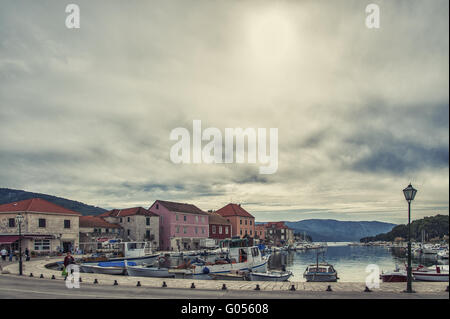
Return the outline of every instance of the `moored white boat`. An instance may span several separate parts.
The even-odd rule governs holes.
[[[103,274],[114,275],[121,275],[125,274],[126,270],[126,267],[125,262],[113,262],[107,261],[109,262],[99,262],[98,264],[90,265],[81,265],[82,269],[86,270],[86,269],[93,273]],[[134,262],[130,262],[127,264],[135,266],[136,265]]]
[[[267,270],[268,256],[262,256],[261,252],[257,246],[244,246],[247,240],[243,239],[235,239],[231,240],[224,240],[223,243],[229,243],[229,253],[227,254],[227,258],[219,260],[213,263],[195,261],[186,265],[181,265],[174,269],[170,269],[168,273],[173,273],[179,275],[181,274],[185,276],[188,275],[197,276],[220,273],[229,273],[235,271],[247,271],[251,270],[254,272],[264,272]]]
[[[173,278],[174,276],[175,275],[169,273],[169,268],[165,268],[155,267],[149,266],[139,265],[137,266],[128,266],[127,269],[127,273],[129,276],[150,277],[169,278]]]
[[[449,280],[449,275],[448,264],[447,267],[441,265],[437,265],[432,267],[426,268],[424,266],[420,266],[416,269],[412,271],[415,280],[424,281],[429,281],[448,282]]]
[[[250,272],[249,275],[248,275],[251,281],[288,281],[288,279],[294,274],[290,271],[270,271],[262,273],[257,272],[259,273]]]

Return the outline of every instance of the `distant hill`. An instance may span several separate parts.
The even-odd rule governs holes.
[[[309,219],[295,222],[284,222],[288,227],[293,229],[295,233],[301,233],[306,232],[306,234],[312,237],[313,241],[327,241],[331,242],[348,241],[358,241],[363,237],[373,236],[391,231],[395,224],[376,221],[341,221],[329,219]]]
[[[415,220],[411,222],[411,236],[412,240],[418,241],[422,241],[422,232],[424,232],[425,240],[430,239],[437,238],[441,239],[449,235],[449,215],[437,215],[430,217],[424,217],[423,219]],[[361,238],[360,242],[381,241],[393,241],[397,238],[407,239],[408,233],[408,229],[407,225],[396,225],[390,232],[362,238]]]
[[[32,198],[40,198],[61,206],[68,209],[81,213],[83,215],[98,215],[106,211],[105,209],[85,204],[80,202],[67,199],[50,195],[38,193],[34,193],[21,190],[12,189],[4,188],[0,188],[0,204],[2,204],[24,200]]]

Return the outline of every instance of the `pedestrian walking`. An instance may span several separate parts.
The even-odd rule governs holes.
[[[1,253],[1,257],[3,261],[6,261],[6,257],[8,253],[6,249],[4,248],[3,248],[0,253]]]
[[[28,248],[26,248],[25,251],[26,261],[30,261],[30,252]]]

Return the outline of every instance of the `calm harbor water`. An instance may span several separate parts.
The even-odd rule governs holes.
[[[406,252],[404,249],[394,248],[390,248],[379,246],[348,246],[348,243],[327,243],[327,247],[320,250],[319,257],[319,262],[324,260],[333,265],[338,272],[339,282],[365,282],[366,276],[370,273],[366,273],[366,267],[371,264],[378,265],[380,272],[394,270],[396,263],[401,267],[407,263]],[[289,281],[299,281],[304,282],[303,273],[308,265],[316,263],[317,250],[300,251],[294,252],[295,251],[277,253],[273,254],[269,261],[269,269],[281,269],[283,265],[295,275]],[[431,266],[437,263],[442,264],[448,264],[448,260],[438,260],[434,256],[426,257],[415,256],[412,261],[412,267],[416,266],[420,264],[427,266]]]

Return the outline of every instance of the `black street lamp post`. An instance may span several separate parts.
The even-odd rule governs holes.
[[[412,286],[412,277],[411,256],[411,225],[410,221],[411,213],[411,201],[413,201],[417,192],[417,190],[413,188],[411,184],[409,184],[408,187],[403,190],[404,196],[408,203],[408,253],[407,284],[407,288],[405,292],[408,293],[413,293]]]
[[[23,273],[22,254],[22,240],[21,227],[24,217],[19,213],[16,217],[16,222],[18,226],[19,232],[19,275],[22,275]]]

